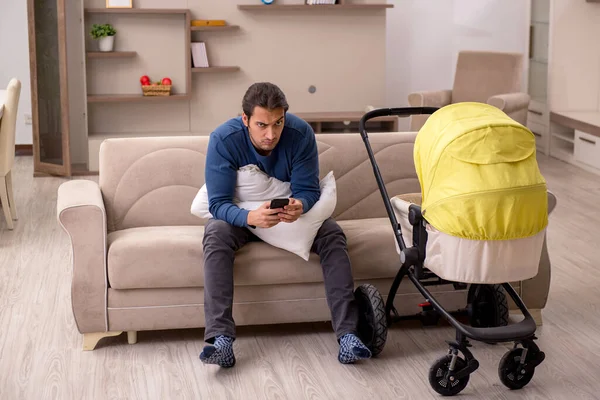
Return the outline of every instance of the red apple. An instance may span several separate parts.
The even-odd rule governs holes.
[[[145,75],[140,78],[140,83],[143,85],[147,85],[151,82],[149,77],[146,75]]]
[[[172,85],[172,82],[170,78],[166,77],[162,79],[162,85]]]

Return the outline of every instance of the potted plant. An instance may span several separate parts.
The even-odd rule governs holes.
[[[96,40],[98,40],[99,50],[103,52],[108,52],[113,51],[114,43],[114,39],[116,32],[115,28],[110,24],[94,24],[91,31],[91,36]]]

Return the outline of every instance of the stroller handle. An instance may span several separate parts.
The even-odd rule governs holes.
[[[408,117],[413,115],[426,114],[432,114],[439,109],[435,107],[405,107],[403,108],[383,108],[377,109],[370,111],[363,115],[359,122],[359,131],[364,140],[367,136],[365,126],[367,121],[374,118],[385,116],[389,116]]]
[[[388,216],[393,227],[397,242],[402,253],[402,257],[406,256],[405,252],[407,249],[401,230],[400,226],[394,213],[382,176],[375,159],[374,153],[370,145],[365,127],[366,122],[370,119],[383,116],[394,116],[407,117],[412,115],[425,114],[432,114],[439,109],[435,107],[406,107],[402,108],[383,108],[370,111],[363,115],[359,123],[359,130],[366,147],[367,152],[373,168],[373,170]],[[404,259],[401,261],[404,263]]]

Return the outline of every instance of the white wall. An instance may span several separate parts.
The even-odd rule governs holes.
[[[600,33],[600,4],[573,0],[553,0],[551,7],[551,25],[549,65],[549,103],[551,111],[598,111],[600,107],[600,49],[596,41]]]
[[[0,7],[0,59],[0,88],[5,88],[12,77],[20,80],[22,84],[16,130],[16,144],[32,144],[32,126],[25,124],[25,114],[31,114],[31,106],[28,39],[27,12],[27,1],[2,0]]]
[[[528,32],[530,9],[530,0],[387,0],[396,6],[387,11],[386,106],[407,106],[407,97],[410,92],[418,90],[432,90],[451,87],[458,49],[481,49],[528,52]],[[31,113],[26,1],[3,1],[0,16],[0,54],[11,56],[0,59],[0,86],[5,86],[11,77],[16,76],[23,84],[17,124],[17,144],[32,144],[31,125],[25,125],[24,113]],[[524,74],[524,86],[527,82],[527,70]],[[580,1],[582,9],[591,10]]]
[[[408,94],[414,91],[451,89],[453,81],[458,50],[521,51],[527,59],[529,48],[529,33],[531,0],[387,0],[396,6],[387,13],[386,105],[390,107],[406,106]],[[523,87],[526,92],[528,71],[526,67],[523,74]],[[401,128],[408,128],[408,119],[402,119]]]

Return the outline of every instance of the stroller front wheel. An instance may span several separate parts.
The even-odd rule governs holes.
[[[467,363],[463,358],[450,354],[442,357],[435,361],[429,371],[429,382],[434,391],[443,396],[453,396],[465,389],[469,381],[469,373],[461,377],[457,377],[456,374],[467,367]],[[454,357],[455,359],[454,364],[452,361]],[[450,370],[452,366],[452,372]]]
[[[370,349],[372,356],[376,356],[381,353],[385,345],[387,338],[387,317],[385,311],[385,304],[382,296],[375,286],[368,284],[362,284],[355,289],[354,294],[359,311],[358,335],[365,345]]]
[[[506,387],[512,390],[517,390],[522,388],[528,384],[534,376],[535,369],[545,358],[545,354],[535,345],[530,342],[525,344],[523,348],[515,348],[507,352],[502,358],[499,364],[498,372],[500,380]]]

